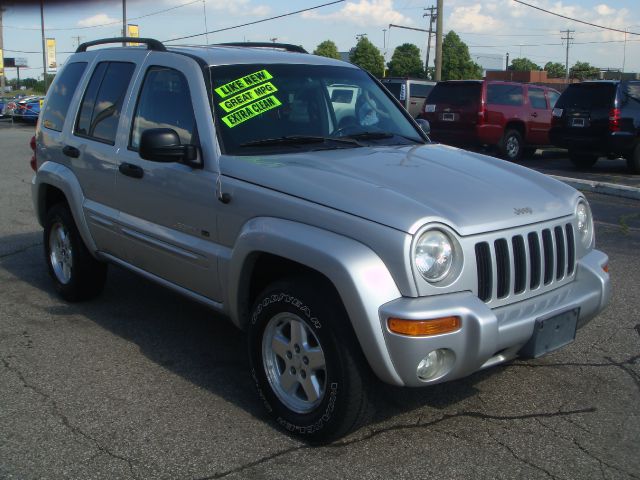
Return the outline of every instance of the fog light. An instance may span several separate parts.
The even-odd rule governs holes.
[[[453,366],[455,355],[450,349],[438,349],[433,351],[432,351],[421,360],[417,367],[417,375],[420,380],[427,381],[437,378],[449,372]]]

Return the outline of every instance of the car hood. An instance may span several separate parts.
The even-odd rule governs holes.
[[[350,148],[279,155],[249,156],[222,156],[221,169],[223,174],[314,202],[412,234],[424,224],[434,222],[447,224],[464,236],[539,222],[572,214],[579,193],[563,183],[524,167],[494,158],[439,144],[414,146],[397,146]]]

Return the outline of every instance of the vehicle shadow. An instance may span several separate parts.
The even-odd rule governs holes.
[[[0,244],[16,245],[12,253],[0,255],[0,268],[4,269],[32,288],[47,292],[52,299],[42,310],[60,322],[80,315],[110,332],[137,345],[147,358],[196,385],[235,404],[257,419],[267,423],[276,430],[280,430],[266,413],[250,376],[245,335],[227,320],[203,306],[121,268],[110,265],[105,291],[97,298],[87,302],[72,304],[64,302],[55,292],[46,270],[42,251],[40,231],[16,236],[0,237]],[[479,393],[474,384],[494,373],[485,371],[458,381],[422,389],[392,387],[375,379],[372,390],[375,412],[369,424],[380,422],[425,406],[439,410],[452,406]]]

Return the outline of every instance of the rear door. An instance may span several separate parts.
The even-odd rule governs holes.
[[[142,270],[209,299],[222,300],[218,274],[217,218],[219,202],[216,195],[217,172],[214,165],[215,155],[213,122],[202,71],[194,60],[184,55],[152,52],[148,58],[128,114],[130,121],[120,135],[121,152],[116,179],[116,195],[127,261]],[[200,169],[176,162],[168,163],[142,159],[139,154],[140,139],[143,131],[153,128],[171,128],[178,134],[181,144],[196,145],[199,149]]]
[[[543,88],[528,86],[527,92],[528,110],[528,134],[527,143],[535,145],[545,145],[549,143],[548,132],[550,128],[551,118],[551,111],[549,108],[547,99]]]

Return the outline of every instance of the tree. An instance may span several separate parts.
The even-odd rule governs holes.
[[[536,64],[527,58],[514,58],[511,63],[508,69],[514,71],[536,71],[541,70],[541,67]]]
[[[600,71],[597,67],[592,66],[587,62],[577,62],[574,66],[570,68],[570,77],[582,80],[598,78]]]
[[[442,80],[465,79],[478,79],[482,78],[482,69],[479,65],[472,61],[467,46],[454,31],[450,31],[443,39],[442,52]]]
[[[341,57],[339,53],[336,45],[333,41],[329,40],[324,40],[326,41],[321,42],[314,51],[313,54],[335,59],[340,59]]]
[[[547,62],[544,67],[544,70],[547,71],[549,78],[564,78],[566,75],[566,71],[565,66],[558,62]]]
[[[350,62],[359,66],[377,77],[382,77],[384,73],[384,59],[380,51],[364,36],[358,40],[357,46],[350,52]]]
[[[424,71],[423,64],[420,57],[420,51],[418,47],[412,44],[406,43],[399,46],[395,49],[391,60],[388,64],[390,76],[395,76],[424,77]]]

